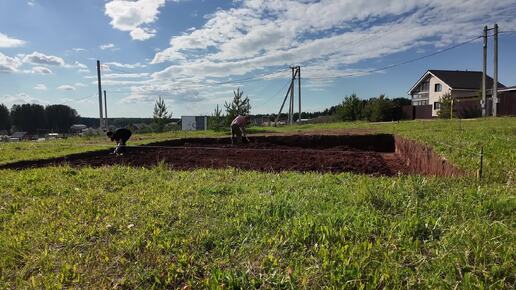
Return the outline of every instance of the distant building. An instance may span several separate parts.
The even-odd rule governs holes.
[[[83,124],[75,124],[70,127],[70,132],[73,134],[81,134],[86,128],[87,130],[87,126]]]
[[[7,141],[9,138],[7,130],[0,130],[0,141]]]
[[[207,130],[208,128],[208,117],[206,116],[182,116],[181,119],[181,127],[182,131],[192,131]]]
[[[453,99],[464,100],[475,98],[477,97],[482,87],[482,72],[476,71],[428,70],[412,87],[409,92],[412,98],[412,106],[431,106],[431,117],[437,117],[437,113],[440,108],[440,98],[445,94],[449,93]],[[486,75],[486,90],[492,91],[493,84],[493,79]],[[498,83],[498,88],[501,89],[505,88],[504,84]]]
[[[17,141],[26,140],[30,139],[30,137],[27,132],[16,132],[9,136],[9,141]]]
[[[48,133],[46,137],[48,139],[56,139],[61,138],[64,136],[58,133]],[[45,140],[45,138],[41,138],[44,140]]]

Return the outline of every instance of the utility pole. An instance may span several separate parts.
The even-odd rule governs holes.
[[[299,112],[298,119],[298,123],[301,124],[301,115],[302,111],[301,106],[301,67],[299,66],[297,67],[298,83],[298,95],[299,99],[298,100]]]
[[[482,117],[486,117],[486,80],[487,60],[487,33],[488,29],[487,24],[485,27],[484,25],[483,38],[483,63],[482,84],[482,98],[481,103],[482,113]]]
[[[292,88],[290,91],[290,101],[289,120],[289,124],[291,125],[293,124],[294,114],[294,95],[295,97],[294,88],[294,84],[296,76],[296,72],[295,67],[291,67],[292,73],[292,79],[291,84]]]
[[[493,78],[492,99],[492,113],[493,117],[497,117],[498,92],[498,85],[497,87],[498,81],[498,24],[494,24],[494,65]]]
[[[98,84],[99,102],[99,113],[100,119],[99,117],[100,124],[100,128],[102,131],[103,127],[103,114],[102,95],[101,76],[100,62],[101,61],[97,60],[97,68]]]
[[[275,119],[275,126],[277,126],[277,123],[279,119],[283,108],[285,104],[286,100],[289,95],[292,88],[292,85],[290,85],[285,96],[279,111]]]
[[[108,126],[108,120],[107,107],[107,103],[106,90],[104,90],[104,105],[105,115],[104,113],[105,120],[105,124],[104,124],[106,129],[110,128]]]
[[[289,109],[287,122],[291,125],[293,124],[294,120],[295,104],[294,106],[295,96],[295,81],[298,76],[298,85],[299,93],[298,91],[299,101],[299,116],[297,121],[300,122],[301,116],[301,78],[300,65],[295,67],[291,67],[292,75],[291,82],[283,101],[279,111],[276,117],[274,122],[274,126],[277,126],[277,123],[281,115],[282,109],[283,109],[287,99],[290,95],[289,104]]]

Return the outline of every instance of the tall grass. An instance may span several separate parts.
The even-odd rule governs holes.
[[[0,288],[146,288],[207,287],[242,288],[382,288],[515,288],[515,190],[506,184],[493,184],[478,187],[466,181],[418,177],[377,178],[350,174],[312,174],[290,173],[271,174],[236,170],[169,171],[163,165],[152,169],[138,169],[122,167],[83,169],[63,167],[20,171],[2,171],[0,198]]]
[[[122,167],[86,168],[54,167],[20,171],[0,170],[0,288],[250,288],[439,288],[515,288],[516,206],[514,180],[516,117],[469,121],[418,121],[376,124],[360,123],[340,123],[259,129],[255,131],[302,132],[317,130],[359,128],[398,134],[433,146],[436,151],[464,169],[474,171],[477,165],[479,146],[484,146],[486,178],[482,185],[470,179],[428,178],[416,176],[384,177],[379,178],[346,173],[340,174],[264,173],[228,169],[218,170],[171,171],[159,163],[152,169]],[[0,162],[58,156],[107,146],[105,138],[72,138],[41,143],[27,142],[0,144]],[[187,135],[160,134],[136,135],[132,141],[136,144],[206,133]],[[224,133],[208,132],[212,136]]]

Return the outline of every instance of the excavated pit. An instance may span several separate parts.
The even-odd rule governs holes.
[[[129,147],[127,155],[121,156],[110,155],[110,150],[94,151],[70,155],[58,158],[24,161],[0,165],[0,169],[22,169],[61,165],[80,167],[87,166],[96,167],[116,165],[124,165],[138,167],[152,167],[161,162],[172,169],[185,170],[197,168],[234,168],[272,172],[285,171],[318,172],[351,172],[363,174],[392,176],[399,174],[414,174],[448,176],[462,175],[462,172],[434,153],[430,148],[408,140],[388,134],[371,134],[369,135],[326,135],[252,136],[249,143],[231,146],[229,138],[193,138],[177,139],[140,146]]]

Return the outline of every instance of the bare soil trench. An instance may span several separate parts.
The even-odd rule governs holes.
[[[21,169],[60,165],[68,165],[76,167],[90,166],[95,167],[118,165],[124,165],[138,167],[152,167],[161,162],[172,169],[186,170],[194,168],[237,168],[247,170],[272,171],[331,172],[350,172],[373,175],[381,175],[390,176],[401,174],[418,173],[416,168],[409,166],[404,158],[395,153],[395,137],[388,134],[376,134],[372,135],[314,135],[256,136],[250,137],[250,143],[231,146],[229,138],[196,138],[178,139],[127,148],[129,152],[123,156],[110,155],[108,150],[95,151],[69,155],[64,157],[47,159],[24,161],[0,165],[0,169]]]

